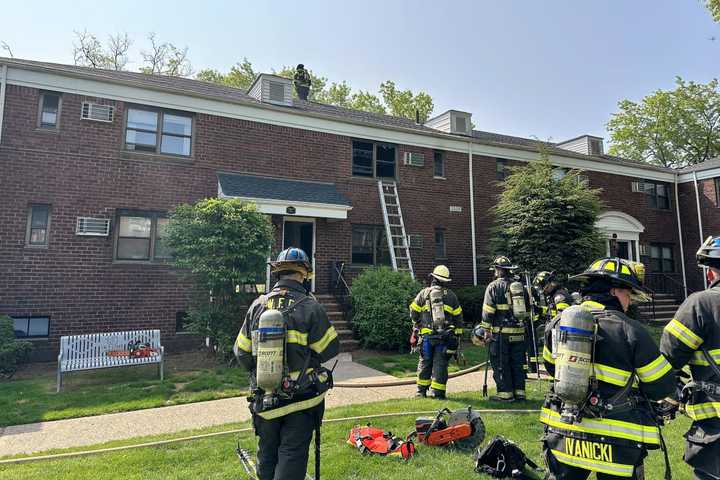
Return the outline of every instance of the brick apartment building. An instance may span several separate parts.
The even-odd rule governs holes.
[[[315,293],[330,294],[334,264],[345,261],[348,279],[368,265],[390,263],[378,178],[396,180],[414,271],[420,279],[439,261],[450,267],[456,286],[486,282],[490,208],[495,202],[506,167],[538,159],[536,141],[470,129],[471,114],[452,110],[424,123],[293,99],[291,82],[271,75],[261,75],[248,92],[198,81],[12,59],[0,58],[0,312],[14,317],[18,334],[35,340],[41,357],[53,354],[61,335],[142,328],[161,328],[164,343],[175,349],[198,340],[183,334],[182,316],[191,295],[187,280],[167,264],[168,254],[162,240],[167,213],[180,203],[216,196],[252,200],[276,225],[276,250],[293,243],[311,252],[316,270]],[[649,284],[658,291],[683,296],[686,288],[699,290],[704,281],[692,258],[702,236],[720,232],[719,196],[720,160],[678,171],[654,167],[604,155],[602,139],[586,135],[546,147],[559,176],[569,169],[582,169],[590,186],[602,188],[606,207],[598,226],[616,241],[619,255],[647,263]]]

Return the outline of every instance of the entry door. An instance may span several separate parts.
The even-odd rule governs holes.
[[[314,222],[310,221],[298,221],[285,219],[283,231],[283,249],[291,247],[301,248],[309,256],[314,268]],[[312,288],[314,289],[314,278]]]
[[[633,245],[634,241],[628,240],[621,240],[617,239],[619,240],[615,240],[616,244],[616,252],[612,252],[612,244],[613,240],[608,241],[608,255],[612,256],[616,256],[623,259],[630,260],[634,260]]]

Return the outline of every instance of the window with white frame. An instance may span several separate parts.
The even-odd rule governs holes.
[[[180,156],[190,156],[192,151],[192,137],[193,117],[189,114],[160,110],[136,108],[128,108],[126,120],[125,147],[128,150]]]
[[[44,129],[53,130],[58,128],[60,115],[61,103],[61,96],[59,93],[51,92],[42,92],[40,95],[39,114],[38,119],[38,127]]]

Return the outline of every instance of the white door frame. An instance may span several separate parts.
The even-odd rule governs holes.
[[[644,232],[645,229],[641,222],[630,215],[620,211],[606,211],[599,215],[596,225],[605,235],[608,241],[606,243],[606,255],[610,256],[610,245],[609,241],[616,235],[616,240],[621,241],[627,241],[631,243],[630,248],[630,255],[636,261],[640,262],[640,247],[639,234]],[[633,256],[632,243],[635,245]]]
[[[284,243],[285,235],[285,226],[286,222],[310,223],[313,225],[313,229],[312,250],[311,255],[313,272],[317,271],[316,270],[315,260],[316,244],[316,233],[317,228],[316,219],[312,217],[283,216],[282,234],[281,243],[282,248],[284,248],[285,242]],[[315,290],[315,275],[312,276],[311,283],[311,289],[313,293]]]

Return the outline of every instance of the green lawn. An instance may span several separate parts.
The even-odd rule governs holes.
[[[146,448],[61,460],[0,467],[0,480],[13,480],[47,478],[62,480],[92,478],[132,480],[201,478],[206,479],[233,479],[244,478],[233,451],[237,440],[237,435],[225,435],[207,439],[183,442],[166,446]],[[349,430],[356,423],[367,423],[362,421],[348,421],[324,425],[322,437],[323,478],[416,480],[420,478],[483,478],[472,473],[473,464],[471,454],[441,448],[418,446],[419,454],[407,464],[392,458],[362,457],[356,449],[344,443]],[[504,408],[482,399],[478,393],[460,393],[441,404],[431,399],[395,400],[329,410],[325,418],[339,418],[380,413],[435,410],[442,404],[452,408],[461,408],[470,404],[477,408]],[[488,439],[500,433],[519,443],[529,456],[540,463],[540,438],[543,430],[537,419],[537,413],[484,413],[483,418],[488,431]],[[690,480],[693,476],[682,461],[683,441],[681,435],[687,428],[689,423],[685,418],[671,423],[664,431],[669,444],[674,480]],[[390,430],[400,435],[406,435],[412,428],[414,416],[373,419],[373,424]],[[528,391],[529,401],[511,406],[519,409],[538,408],[546,384],[531,382]],[[652,451],[647,464],[646,479],[662,479],[663,466],[662,457],[659,451]],[[255,439],[251,433],[240,434],[241,445],[255,451]],[[231,425],[224,428],[236,428],[241,425]],[[125,441],[111,444],[116,445],[129,443]],[[216,427],[205,431],[218,431]]]
[[[156,366],[141,366],[73,373],[65,376],[63,391],[57,395],[55,375],[47,365],[30,366],[15,379],[0,382],[0,427],[12,425],[142,409],[243,395],[243,388],[247,383],[246,373],[237,368],[217,367],[197,354],[167,358],[165,382],[159,382]]]

